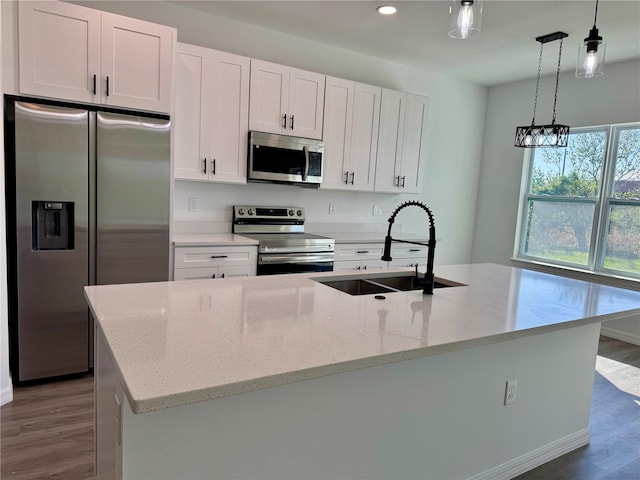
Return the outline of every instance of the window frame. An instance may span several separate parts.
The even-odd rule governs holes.
[[[616,198],[613,196],[614,190],[616,156],[621,131],[628,129],[640,129],[640,122],[571,128],[571,133],[603,131],[606,135],[602,168],[600,174],[600,183],[597,195],[592,197],[550,196],[530,193],[533,177],[535,148],[526,149],[524,155],[516,232],[514,244],[513,260],[537,264],[634,281],[640,280],[640,273],[629,272],[605,267],[605,260],[610,221],[611,206],[631,206],[640,208],[640,200]],[[587,264],[584,265],[536,256],[525,253],[525,244],[527,236],[527,220],[530,201],[555,203],[594,204],[594,210]]]

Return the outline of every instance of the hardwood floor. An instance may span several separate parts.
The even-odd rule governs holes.
[[[86,376],[79,378],[30,386],[14,388],[13,401],[2,407],[0,412],[1,432],[0,459],[1,463],[0,478],[4,480],[41,480],[48,479],[81,480],[94,480],[94,434],[93,421],[94,398],[93,376]]]
[[[1,480],[34,480],[39,479],[93,480],[94,443],[93,422],[93,377],[88,377],[14,389],[14,401],[2,407],[0,412],[1,430]],[[640,480],[640,347],[601,336],[590,418],[591,443],[522,475],[516,480]]]

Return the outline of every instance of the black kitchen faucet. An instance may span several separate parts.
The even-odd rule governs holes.
[[[424,245],[428,246],[428,250],[427,269],[423,279],[420,279],[417,274],[417,265],[416,268],[416,284],[423,287],[423,294],[433,295],[434,283],[434,275],[433,271],[434,255],[436,243],[434,219],[432,212],[427,206],[420,202],[414,201],[407,201],[398,206],[388,219],[389,225],[387,234],[385,238],[385,243],[383,255],[381,258],[382,261],[391,261],[391,245],[392,241],[411,244]],[[400,211],[409,206],[416,206],[423,209],[427,213],[429,220],[429,239],[427,244],[405,240],[395,239],[391,237],[391,230],[396,216]]]

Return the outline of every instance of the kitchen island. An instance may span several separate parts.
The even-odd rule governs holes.
[[[84,290],[96,322],[96,397],[97,471],[99,478],[156,479],[251,478],[509,478],[589,442],[588,419],[600,322],[640,316],[640,293],[499,265],[475,264],[437,267],[435,276],[464,285],[436,290],[432,297],[418,291],[352,296],[315,280],[346,277],[332,273],[88,287]],[[505,384],[517,379],[516,402],[505,406]]]

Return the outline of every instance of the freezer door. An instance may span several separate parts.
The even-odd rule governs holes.
[[[169,271],[169,199],[170,177],[170,121],[128,115],[100,112],[97,116],[97,189],[96,193],[97,213],[96,279],[97,285],[106,284],[146,282],[167,280]]]
[[[17,370],[13,376],[18,381],[22,381],[88,371],[88,311],[82,289],[88,282],[88,111],[20,102],[15,102],[16,239],[16,288],[17,308],[12,308],[12,336],[17,335]]]

